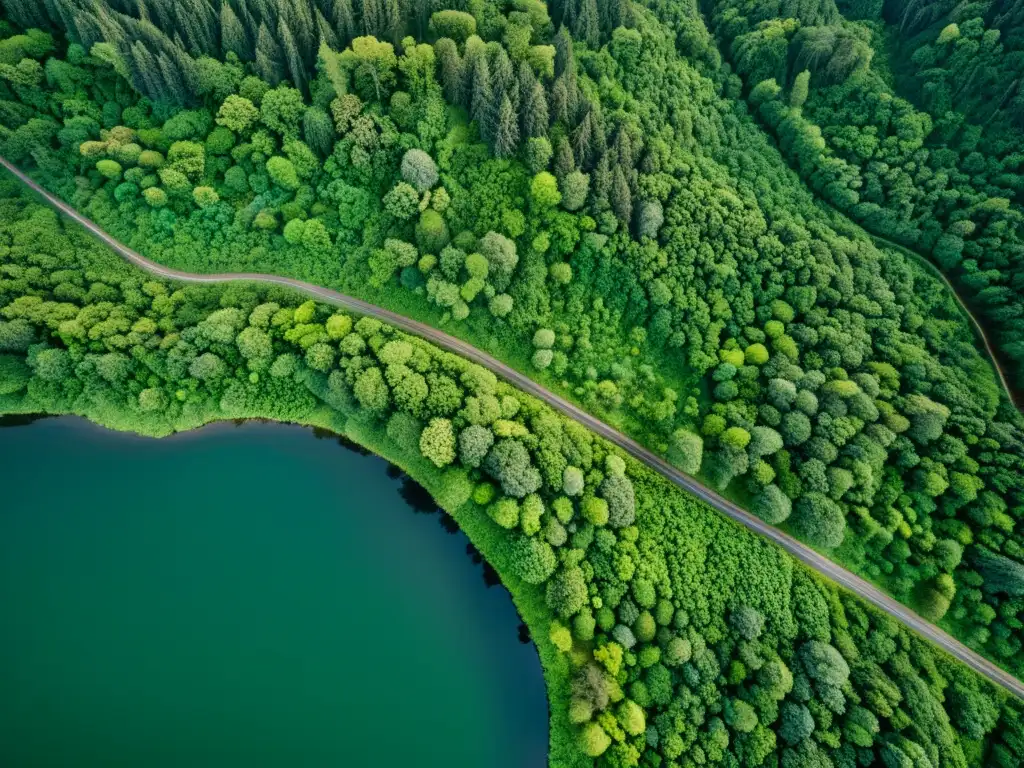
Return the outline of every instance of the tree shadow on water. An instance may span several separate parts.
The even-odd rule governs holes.
[[[354,452],[359,455],[364,456],[373,455],[371,451],[362,446],[335,432],[318,427],[312,427],[314,437],[318,439],[323,439],[334,440],[343,447]]]

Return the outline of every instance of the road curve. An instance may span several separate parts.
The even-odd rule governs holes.
[[[1019,410],[1024,410],[1024,403],[1019,401],[1016,390],[1011,387],[995,350],[981,324],[973,314],[953,284],[942,270],[927,257],[907,247],[864,229],[864,233],[875,242],[876,246],[880,245],[900,252],[912,258],[922,265],[931,273],[944,283],[963,313],[968,319],[980,340],[1010,403]],[[840,216],[845,215],[834,208]]]
[[[181,282],[210,283],[241,281],[281,285],[362,315],[371,316],[433,343],[487,368],[516,387],[534,396],[618,446],[633,457],[733,520],[778,545],[795,558],[906,625],[991,681],[1024,700],[1024,683],[984,658],[879,589],[787,534],[769,525],[671,465],[633,440],[509,366],[461,340],[427,325],[342,293],[286,277],[254,273],[194,274],[168,268],[151,261],[116,240],[65,202],[48,192],[14,165],[0,156],[0,164],[55,209],[84,228],[127,261],[152,274]]]

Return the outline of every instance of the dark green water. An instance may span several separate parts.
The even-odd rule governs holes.
[[[296,427],[267,424],[223,425],[161,441],[109,433],[77,420],[49,419],[0,431],[0,767],[61,766],[119,768],[282,766],[532,768],[546,763],[546,698],[536,651],[518,640],[518,617],[503,587],[487,588],[480,567],[467,556],[465,536],[444,531],[438,514],[417,513],[406,499],[417,495],[387,473],[387,464]]]

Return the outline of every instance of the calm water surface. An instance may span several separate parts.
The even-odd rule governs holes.
[[[417,512],[423,497],[416,487],[390,476],[386,462],[342,447],[333,439],[315,439],[309,430],[272,424],[223,425],[161,441],[110,433],[73,419],[49,419],[0,431],[0,765],[8,768],[71,766],[78,768],[277,767],[535,768],[545,764],[547,725],[543,680],[534,647],[518,641],[519,619],[504,589],[486,587],[481,568],[467,556],[465,536],[444,531],[440,515]]]

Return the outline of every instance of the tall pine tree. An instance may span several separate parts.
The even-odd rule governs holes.
[[[274,87],[284,78],[284,69],[280,50],[274,37],[264,22],[259,29],[256,46],[256,53],[254,67],[258,75],[266,82]]]
[[[380,39],[385,39],[387,30],[386,19],[386,13],[384,7],[384,0],[362,0],[362,20],[363,30],[365,34]]]
[[[353,9],[352,0],[330,0],[328,19],[332,21],[339,43],[338,48],[340,49],[348,45],[356,37],[360,35],[355,19],[355,14]]]
[[[315,19],[317,30],[317,46],[325,42],[332,50],[337,50],[343,47],[337,34],[329,22],[319,9],[315,10]]]
[[[628,226],[632,215],[632,195],[622,167],[616,167],[612,176],[612,184],[610,194],[611,207],[616,217],[623,225]]]
[[[573,26],[573,31],[576,38],[586,42],[589,47],[596,49],[600,42],[600,27],[596,0],[581,0],[580,10]]]
[[[489,142],[492,136],[492,92],[489,69],[486,55],[479,55],[475,61],[471,97],[470,111],[472,118],[476,121],[481,135]]]
[[[306,88],[306,74],[305,63],[300,55],[297,43],[286,20],[282,18],[278,25],[278,32],[289,76],[294,86],[299,90],[305,92]]]
[[[519,136],[518,120],[516,113],[509,97],[505,95],[499,110],[494,143],[494,154],[500,158],[508,158],[514,156],[518,148]]]
[[[534,83],[529,93],[524,99],[522,113],[523,133],[524,137],[542,137],[547,135],[549,120],[547,102],[543,88],[538,81]]]
[[[222,0],[220,20],[221,40],[221,50],[223,58],[231,51],[244,61],[251,61],[254,57],[254,53],[250,39],[242,23],[228,1]]]

